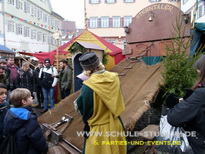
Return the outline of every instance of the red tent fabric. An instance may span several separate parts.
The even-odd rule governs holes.
[[[44,59],[49,58],[51,62],[52,66],[54,63],[54,57],[56,54],[56,50],[54,50],[50,52],[46,52],[34,53],[30,53],[18,52],[21,54],[32,56],[36,57],[39,61],[44,62]],[[59,55],[63,54],[67,54],[69,52],[63,51],[59,51]]]

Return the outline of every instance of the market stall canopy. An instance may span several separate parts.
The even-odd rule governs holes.
[[[112,68],[125,58],[126,57],[122,55],[122,49],[114,45],[100,37],[91,32],[87,30],[86,29],[83,33],[75,38],[74,38],[70,41],[66,43],[57,49],[59,49],[59,51],[68,51],[70,53],[69,49],[76,41],[90,43],[98,45],[99,47],[103,49],[106,54],[107,52],[108,58],[108,63],[105,65],[108,70]]]
[[[0,45],[0,51],[6,53],[10,54],[14,54],[16,53],[12,50],[6,47],[7,46]]]
[[[29,55],[27,56],[32,56],[36,57],[39,61],[44,62],[45,57],[46,58],[49,58],[51,62],[52,66],[54,63],[54,57],[56,54],[56,50],[54,50],[50,52],[43,52],[37,53],[33,53],[19,52],[20,54]],[[63,51],[59,51],[59,55],[63,54],[67,54],[69,52]]]
[[[122,49],[108,42],[102,38],[87,30],[86,29],[83,33],[70,41],[66,43],[58,48],[59,52],[59,56],[61,54],[66,54],[71,55],[69,48],[77,41],[85,44],[86,43],[90,43],[95,44],[104,50],[105,53],[107,53],[107,57],[108,61],[106,65],[105,65],[108,70],[112,68],[125,58],[126,57],[122,55]],[[56,50],[54,50],[50,52],[32,53],[30,53],[18,52],[22,54],[36,57],[38,59],[43,62],[43,61],[45,58],[49,58],[51,59],[51,63],[54,64],[54,57],[56,54]]]

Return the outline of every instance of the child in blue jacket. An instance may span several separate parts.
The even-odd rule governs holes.
[[[37,121],[37,116],[33,113],[32,112],[31,107],[33,100],[33,99],[29,90],[24,88],[18,88],[14,90],[13,90],[10,96],[10,100],[14,107],[13,107],[7,111],[4,121],[4,135],[7,135],[8,133],[12,133],[15,135],[18,152],[18,153],[23,154],[37,154],[46,153],[48,150],[48,145],[44,137],[41,129]]]

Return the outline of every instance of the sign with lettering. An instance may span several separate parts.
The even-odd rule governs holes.
[[[144,15],[145,14],[151,11],[158,10],[165,10],[171,12],[169,13],[173,13],[173,7],[174,9],[173,5],[165,4],[154,4],[156,5],[152,5],[145,8],[139,12],[136,16],[137,20],[138,19]]]

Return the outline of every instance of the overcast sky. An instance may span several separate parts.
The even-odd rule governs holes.
[[[84,0],[50,0],[53,10],[53,11],[62,16],[65,20],[67,19],[69,21],[75,21],[76,23],[77,28],[84,28]]]

